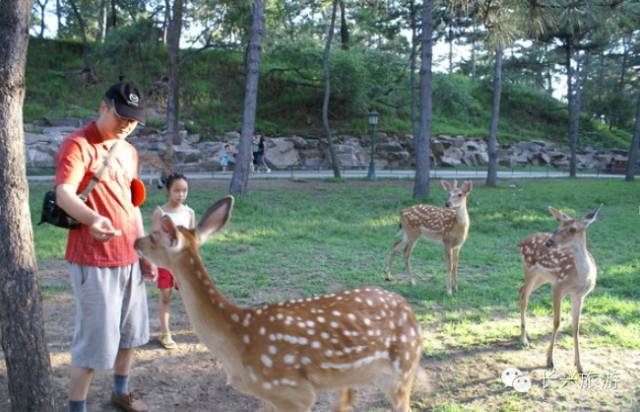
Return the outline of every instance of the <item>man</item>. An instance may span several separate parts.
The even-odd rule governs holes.
[[[75,330],[71,350],[71,376],[69,390],[69,412],[86,411],[86,397],[96,369],[114,369],[114,384],[111,399],[114,404],[127,411],[146,411],[147,407],[141,400],[133,398],[128,387],[128,379],[135,348],[149,342],[149,332],[146,294],[143,276],[155,278],[156,268],[138,257],[133,247],[136,238],[145,235],[140,211],[132,199],[132,179],[137,178],[138,156],[134,146],[123,140],[132,133],[138,123],[144,123],[144,111],[142,95],[136,85],[120,83],[110,87],[100,103],[98,119],[69,135],[63,142],[58,153],[55,183],[57,204],[82,224],[79,228],[69,230],[65,259],[69,262],[70,279],[76,302]],[[77,194],[83,190],[107,157],[112,146],[117,141],[121,141],[115,150],[106,172],[90,193],[85,204]]]

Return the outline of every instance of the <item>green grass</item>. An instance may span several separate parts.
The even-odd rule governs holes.
[[[640,349],[640,290],[637,286],[640,268],[638,225],[640,221],[640,185],[616,180],[576,180],[518,181],[516,186],[503,184],[497,188],[487,188],[479,183],[470,196],[468,205],[472,223],[469,237],[460,255],[460,291],[452,297],[446,295],[446,276],[442,248],[423,239],[416,248],[413,258],[415,272],[423,278],[415,288],[401,282],[384,283],[383,272],[390,246],[396,236],[398,210],[414,203],[410,196],[411,182],[399,180],[378,182],[325,180],[321,182],[288,183],[288,188],[260,186],[236,202],[234,214],[227,229],[205,244],[201,252],[205,265],[223,292],[238,303],[257,304],[256,294],[269,301],[301,297],[364,285],[379,285],[403,294],[414,306],[422,322],[440,330],[447,338],[445,343],[427,339],[426,354],[443,358],[452,347],[463,349],[485,346],[517,336],[519,322],[518,289],[522,283],[521,263],[516,246],[519,241],[534,232],[555,230],[557,224],[546,209],[550,204],[572,215],[584,215],[590,208],[605,203],[596,222],[589,230],[588,245],[598,264],[599,271],[597,288],[587,299],[583,312],[582,334],[589,337],[590,343]],[[63,258],[65,243],[65,230],[45,225],[34,227],[36,251],[39,260]],[[199,217],[212,202],[226,194],[226,186],[217,181],[212,187],[192,188],[188,201]],[[546,285],[532,296],[529,315],[547,317],[551,315],[551,296]],[[34,183],[31,188],[31,206],[34,222],[39,221],[40,203],[46,184]],[[153,208],[164,201],[164,192],[153,190],[142,209],[148,226]],[[429,202],[440,205],[445,202],[445,194],[434,181]],[[394,263],[394,273],[399,275],[404,269],[400,256]],[[571,347],[570,335],[563,333],[559,345]],[[569,303],[567,298],[563,306],[564,316],[568,316]],[[47,289],[45,298],[57,291]]]

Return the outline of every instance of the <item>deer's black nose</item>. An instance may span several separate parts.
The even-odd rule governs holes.
[[[445,207],[450,207],[451,205],[449,201],[445,202]]]
[[[548,239],[545,244],[548,248],[552,247],[554,244],[553,240],[549,239]]]

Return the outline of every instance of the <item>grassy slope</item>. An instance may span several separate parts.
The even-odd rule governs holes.
[[[140,83],[160,113],[164,110],[162,79],[166,65],[166,52],[158,47],[134,48],[126,53],[118,54],[107,49],[95,53],[93,60],[96,68],[97,84],[85,86],[81,79],[81,45],[74,43],[32,39],[30,44],[27,73],[27,94],[24,117],[28,121],[44,116],[88,116],[94,114],[99,98],[109,84],[116,82],[119,72],[126,74],[126,79]],[[183,65],[182,110],[189,128],[207,137],[226,131],[240,129],[244,86],[244,78],[241,73],[242,57],[240,53],[221,50],[209,50],[195,56]],[[260,103],[258,109],[257,127],[269,134],[295,133],[304,136],[323,136],[319,113],[322,99],[319,74],[311,71],[314,78],[305,83],[315,83],[316,87],[300,86],[300,79],[276,71],[266,74],[272,68],[287,67],[292,64],[279,54],[266,53],[263,58],[263,75],[260,82]],[[537,91],[519,85],[504,85],[498,139],[503,143],[527,139],[543,139],[566,143],[567,113],[565,105]],[[446,133],[486,137],[491,113],[491,88],[489,84],[454,75],[435,74],[434,79],[434,134]],[[332,97],[331,124],[335,131],[364,136],[367,130],[366,117],[361,114],[369,103],[360,93],[357,102],[345,102],[336,91]],[[390,132],[410,132],[408,88],[396,85],[388,100],[397,108],[391,108],[380,103],[373,103],[381,115],[379,130]],[[630,134],[623,131],[610,131],[584,116],[581,125],[581,145],[627,148],[630,141]],[[354,64],[360,68],[352,73],[363,83],[362,76],[375,76],[367,63],[371,56],[366,56]],[[344,89],[350,82],[346,71],[342,78],[334,79],[334,88]],[[338,55],[338,67],[348,70],[349,56]],[[148,119],[151,126],[160,126],[163,122],[162,117]]]

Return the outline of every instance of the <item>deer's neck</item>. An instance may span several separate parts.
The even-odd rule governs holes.
[[[582,277],[588,277],[595,276],[596,272],[596,267],[595,262],[591,256],[587,249],[586,239],[586,235],[584,232],[572,245],[571,249],[573,254],[574,259],[574,263],[576,267],[578,275]]]
[[[217,288],[209,276],[197,253],[191,253],[187,252],[181,255],[175,265],[171,268],[177,276],[180,284],[180,292],[191,323],[200,339],[216,357],[224,362],[226,371],[234,369],[235,365],[228,365],[227,363],[239,362],[240,355],[237,350],[241,345],[240,338],[235,332],[251,310],[239,307],[231,303]]]
[[[467,227],[469,226],[469,216],[467,211],[466,200],[465,202],[461,204],[461,206],[456,209],[456,224],[460,226]]]

